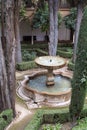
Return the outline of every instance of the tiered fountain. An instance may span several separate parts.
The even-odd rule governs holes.
[[[43,56],[35,59],[35,62],[39,67],[44,68],[46,69],[44,71],[43,69],[38,72],[33,73],[30,75],[25,76],[25,79],[21,82],[22,86],[22,92],[26,97],[31,98],[34,102],[38,104],[42,104],[50,106],[58,106],[62,105],[69,104],[70,100],[71,90],[71,83],[69,78],[65,76],[61,76],[63,75],[61,73],[57,74],[54,73],[53,70],[61,68],[64,66],[65,66],[66,62],[64,59],[57,56]]]

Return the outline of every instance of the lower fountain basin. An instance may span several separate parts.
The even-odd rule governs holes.
[[[41,103],[45,105],[56,106],[59,104],[65,104],[65,103],[70,101],[71,93],[71,84],[70,79],[61,75],[57,75],[53,76],[55,77],[55,85],[47,87],[45,84],[46,80],[46,76],[44,75],[42,75],[44,74],[40,72],[40,74],[38,73],[32,76],[26,76],[24,81],[22,82],[23,90],[23,94],[32,99],[33,99],[33,101],[37,103]]]

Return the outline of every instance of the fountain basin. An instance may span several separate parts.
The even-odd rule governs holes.
[[[22,93],[27,96],[27,97],[32,99],[32,100],[38,104],[38,103],[41,104],[52,106],[58,106],[60,104],[64,104],[70,101],[71,93],[71,87],[69,86],[67,87],[64,86],[63,90],[61,89],[61,85],[60,88],[60,89],[58,92],[57,89],[58,88],[56,82],[55,85],[55,86],[50,86],[52,87],[50,88],[47,89],[50,89],[50,91],[44,90],[43,89],[44,88],[48,88],[45,86],[44,87],[45,83],[40,83],[42,84],[40,85],[44,84],[43,85],[42,89],[41,87],[41,86],[38,85],[38,86],[35,84],[35,82],[38,83],[35,81],[34,80],[35,87],[32,87],[32,84],[29,82],[33,82],[31,81],[37,78],[36,77],[44,76],[43,77],[47,74],[47,72],[41,73],[42,72],[38,72],[36,73],[31,76],[29,75],[30,76],[25,76],[25,78],[21,83],[23,88]],[[58,76],[59,79],[62,77],[64,78],[63,82],[59,81],[62,83],[66,80],[65,79],[68,80],[70,79],[62,76],[62,75],[59,77],[59,75],[55,75],[53,76],[56,77]],[[38,91],[37,87],[39,87],[40,88],[43,90],[39,90]],[[55,89],[55,87],[56,85],[56,87],[56,91],[53,92],[53,89]],[[70,81],[69,80],[69,85],[70,85]],[[44,81],[42,80],[40,79],[40,81]]]
[[[39,66],[47,69],[57,69],[63,67],[66,63],[64,59],[65,58],[62,58],[58,56],[41,56],[43,57],[39,57],[35,59],[35,63]]]

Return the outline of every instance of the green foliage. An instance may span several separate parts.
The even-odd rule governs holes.
[[[32,23],[32,27],[36,29],[39,28],[40,28],[42,32],[48,31],[49,27],[49,16],[48,5],[49,4],[45,3],[44,8],[41,8],[37,9],[37,10],[34,16]],[[58,11],[58,27],[59,27],[62,21],[62,18],[60,13]]]
[[[43,112],[44,111],[41,110],[37,111],[33,118],[29,123],[25,129],[26,130],[38,130],[43,122]]]
[[[74,67],[75,67],[74,63],[70,60],[68,64],[68,69],[72,71],[74,71]]]
[[[4,130],[5,127],[11,122],[13,117],[13,113],[11,109],[10,109],[3,111],[0,115],[0,130]]]
[[[34,61],[28,61],[30,62],[25,62],[19,63],[16,65],[16,69],[20,71],[28,70],[29,69],[36,68],[37,66]]]
[[[87,128],[87,117],[85,118],[84,118],[78,121],[78,125],[73,128],[72,130],[86,130]]]
[[[73,121],[74,117],[76,119],[78,119],[83,108],[85,96],[86,94],[87,84],[86,80],[87,82],[87,21],[86,23],[87,19],[87,7],[84,12],[84,13],[80,29],[79,40],[78,39],[77,55],[75,66],[74,74],[73,78],[72,87],[72,95],[71,99],[70,112],[71,118]]]
[[[64,108],[60,109],[56,108],[58,109],[51,109],[47,108],[49,109],[39,109],[35,114],[31,121],[29,122],[28,126],[26,126],[25,130],[39,130],[39,128],[40,128],[42,124],[48,124],[46,123],[51,124],[55,124],[57,129],[58,126],[58,128],[62,126],[59,124],[63,123],[71,121],[70,120],[70,115],[68,109],[69,108]],[[80,119],[81,119],[85,117],[87,117],[87,103],[86,105],[85,103],[84,108],[81,113],[80,116],[79,120]],[[80,130],[82,130],[81,128]]]
[[[36,29],[39,28],[43,31],[43,32],[48,30],[49,26],[49,19],[48,6],[49,5],[45,4],[44,8],[41,8],[37,9],[37,10],[34,16],[32,23],[32,27]]]
[[[64,17],[64,19],[63,19],[65,23],[66,27],[67,28],[75,30],[75,26],[77,14],[77,12],[76,8],[72,8],[70,11],[70,14]]]
[[[43,130],[60,130],[61,128],[61,124],[59,123],[57,124],[55,124],[55,126],[50,125],[52,124],[48,125],[44,125],[43,127]]]
[[[43,56],[48,55],[47,51],[44,51],[41,49],[37,49],[37,54],[38,56],[42,56],[45,55]]]
[[[23,50],[22,53],[22,57],[23,61],[31,61],[35,59],[36,57],[36,52],[34,51],[30,52],[27,50]]]
[[[71,52],[64,50],[58,50],[57,53],[59,56],[66,58],[71,58],[72,56],[72,52]]]
[[[26,3],[22,2],[19,14],[19,18],[20,20],[25,19],[26,19],[26,9],[25,4]]]
[[[31,43],[26,44],[28,43],[22,43],[22,47],[23,51],[25,49],[30,49],[34,50],[39,49],[48,50],[48,45],[46,41],[46,43],[38,42],[38,43],[31,45]]]

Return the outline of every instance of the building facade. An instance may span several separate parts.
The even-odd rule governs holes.
[[[45,32],[41,32],[41,30],[39,29],[33,29],[33,31],[29,24],[29,22],[24,20],[25,21],[21,21],[20,24],[20,41],[27,41],[25,42],[30,41],[30,43],[33,35],[33,40],[38,42],[39,41],[45,41],[46,39],[46,34]],[[58,40],[61,42],[68,41],[70,41],[70,30],[66,28],[64,23],[63,21],[59,28]],[[59,10],[62,16],[63,17],[69,14],[69,9],[70,7],[68,3],[67,4],[67,0],[62,0],[62,3],[61,1],[59,8],[60,6]],[[26,4],[26,8],[27,12],[26,10],[27,15],[31,15],[33,12],[34,10],[35,9],[31,7],[35,7],[34,6],[30,0],[25,0]],[[1,36],[1,23],[0,25],[0,38]],[[49,38],[49,30],[48,32],[48,40]]]

